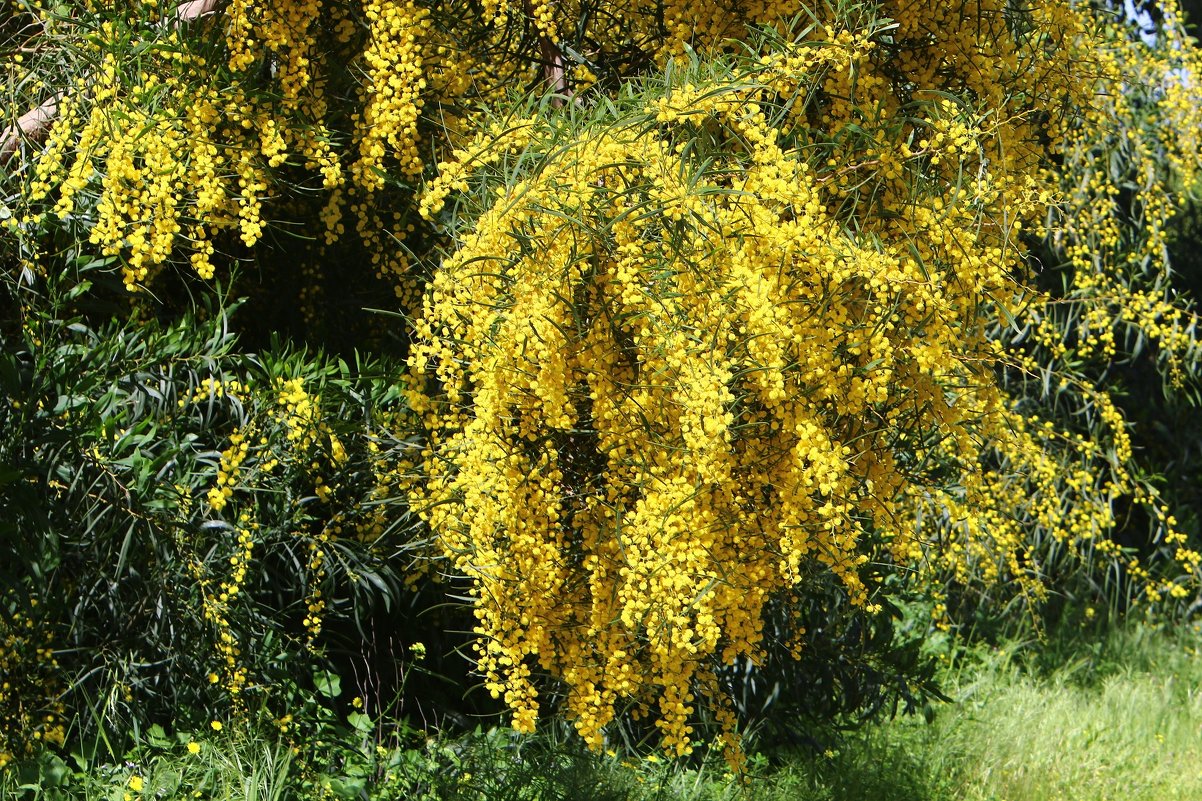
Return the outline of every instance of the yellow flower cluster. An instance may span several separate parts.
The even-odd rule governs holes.
[[[276,404],[279,411],[279,416],[287,430],[287,439],[305,450],[313,446],[319,434],[329,432],[320,421],[320,411],[315,399],[306,392],[301,379],[287,379],[279,378],[277,382]]]
[[[215,512],[221,512],[232,495],[240,477],[240,468],[247,455],[249,449],[248,432],[244,430],[238,430],[230,434],[230,446],[222,451],[216,479],[216,486],[209,490],[207,498],[210,506]]]
[[[774,80],[802,81],[813,68],[852,70],[861,51],[855,38],[797,55],[794,70],[765,66],[756,88],[674,86],[633,120],[559,144],[534,177],[518,182],[498,198],[432,279],[410,361],[416,387],[409,401],[432,435],[423,481],[412,493],[448,556],[475,582],[481,664],[491,690],[511,706],[517,728],[531,729],[539,705],[530,674],[537,665],[569,685],[568,708],[585,740],[596,747],[623,698],[655,706],[666,749],[689,752],[695,687],[713,662],[757,653],[764,604],[820,568],[838,575],[854,603],[871,603],[861,572],[869,557],[863,542],[909,538],[903,501],[915,479],[901,463],[925,438],[968,429],[960,409],[945,400],[948,383],[963,385],[967,400],[993,384],[977,363],[986,356],[976,309],[993,293],[1011,294],[1005,233],[983,227],[974,208],[931,210],[935,197],[880,193],[897,215],[888,227],[907,233],[908,246],[850,236],[833,213],[844,185],[782,139],[764,113]],[[692,125],[743,145],[689,158]],[[551,135],[532,120],[522,134],[492,141],[492,159]],[[450,169],[431,189],[431,213],[459,175]],[[919,170],[929,155],[896,156],[895,162]],[[876,181],[872,166],[843,177]]]
[[[398,164],[402,176],[411,179],[421,173],[423,161],[418,148],[418,122],[423,106],[423,95],[426,85],[422,45],[429,36],[432,21],[428,12],[411,1],[401,4],[385,0],[370,0],[364,9],[369,25],[369,44],[363,55],[367,70],[363,87],[363,113],[354,126],[358,134],[359,158],[351,170],[355,186],[365,190],[380,189],[384,184],[384,158],[389,155]]]
[[[1161,40],[1154,48],[1141,41],[1133,27],[1121,21],[1101,25],[1094,35],[1099,42],[1098,63],[1107,85],[1124,87],[1123,91],[1099,92],[1084,118],[1065,135],[1063,197],[1056,222],[1058,250],[1074,274],[1073,285],[1056,307],[1048,307],[1035,334],[1054,359],[1063,359],[1070,348],[1076,358],[1107,360],[1129,350],[1134,342],[1153,344],[1175,384],[1183,381],[1182,362],[1196,362],[1199,351],[1194,316],[1173,293],[1167,256],[1170,221],[1179,208],[1175,195],[1196,188],[1202,166],[1202,109],[1198,101],[1197,77],[1202,74],[1202,54],[1185,36],[1175,2],[1164,4],[1164,19],[1155,36]]]
[[[205,379],[179,406],[225,398],[234,399],[240,407],[261,409],[232,432],[218,462],[214,485],[206,495],[213,513],[239,517],[237,551],[230,560],[235,572],[221,581],[206,602],[206,616],[218,626],[224,684],[235,697],[247,683],[245,668],[238,665],[239,649],[226,612],[244,582],[253,544],[245,536],[261,524],[252,521],[250,511],[239,511],[239,506],[253,507],[253,494],[266,488],[265,478],[284,472],[311,480],[312,495],[303,493],[295,501],[298,508],[314,498],[333,507],[329,520],[316,532],[300,528],[294,533],[307,550],[308,588],[303,621],[310,647],[320,634],[326,603],[323,592],[329,546],[346,530],[369,542],[380,538],[388,522],[385,510],[378,504],[367,509],[341,509],[332,503],[340,486],[327,477],[348,462],[347,448],[323,416],[320,395],[309,393],[303,379],[278,377],[265,390],[238,380]],[[376,447],[369,450],[380,457],[369,462],[377,480],[369,498],[377,501],[396,494],[400,468]],[[204,588],[214,583],[197,563],[198,579]]]
[[[158,9],[102,23],[96,32],[88,34],[82,47],[97,60],[97,67],[67,87],[36,167],[26,199],[33,206],[57,192],[51,211],[63,218],[95,206],[96,219],[89,236],[103,255],[120,257],[126,287],[133,292],[147,285],[162,266],[185,252],[194,272],[205,280],[215,276],[215,240],[222,231],[236,231],[244,246],[253,247],[263,234],[263,204],[276,182],[270,172],[293,158],[319,172],[327,189],[342,184],[341,168],[323,125],[299,124],[298,119],[321,121],[326,113],[321,82],[311,80],[316,44],[308,34],[319,12],[320,2],[250,5],[234,2],[226,12],[229,66],[237,72],[269,58],[282,98],[268,98],[240,86],[224,87],[215,79],[221,68],[175,25]],[[137,70],[127,69],[127,47],[140,47]]]
[[[248,683],[248,672],[241,659],[242,651],[236,627],[230,623],[231,608],[240,601],[238,597],[244,588],[254,549],[254,532],[259,525],[252,522],[248,514],[244,513],[238,518],[236,552],[228,559],[232,570],[229,576],[220,582],[214,590],[210,591],[211,583],[198,563],[192,566],[203,595],[203,612],[205,620],[212,624],[217,632],[216,650],[222,676],[212,675],[212,680],[221,682],[237,709],[241,708],[241,694]]]
[[[261,197],[268,184],[260,166],[243,155],[231,156],[214,125],[230,102],[212,88],[197,90],[187,79],[190,70],[204,70],[204,60],[176,50],[173,56],[162,56],[159,71],[147,70],[136,76],[135,86],[122,87],[118,55],[105,53],[95,89],[80,85],[61,102],[67,113],[61,114],[51,132],[47,152],[38,162],[29,201],[38,202],[57,182],[59,193],[53,211],[61,218],[73,214],[97,174],[96,220],[89,237],[103,255],[121,256],[125,283],[131,291],[145,285],[157,270],[173,256],[184,238],[191,240],[191,263],[197,274],[206,279],[214,276],[212,234],[223,227],[238,226],[244,242],[252,246],[261,234]],[[75,150],[68,166],[67,149]],[[88,112],[81,111],[86,95]]]
[[[314,449],[319,443],[327,445],[326,458],[330,466],[336,467],[346,461],[346,452],[341,442],[321,419],[320,398],[308,395],[300,379],[279,379],[277,383],[277,402],[280,418],[286,427],[288,440],[299,450],[294,456],[302,459],[315,459]],[[326,575],[325,564],[327,547],[341,529],[341,517],[336,515],[329,525],[308,540],[308,569],[310,589],[305,601],[306,613],[302,621],[307,633],[307,642],[311,647],[322,629],[322,613],[326,606],[321,585]],[[314,493],[321,502],[328,502],[335,490],[320,474],[321,464],[314,460],[308,464],[314,481]]]
[[[324,549],[331,539],[330,535],[323,533],[313,539],[308,546],[309,554],[307,567],[309,571],[311,588],[308,596],[305,601],[306,614],[302,621],[307,633],[307,646],[312,647],[322,628],[322,614],[326,605],[321,587],[322,582],[326,575],[324,565],[326,557]]]
[[[321,18],[323,7],[321,0],[290,0],[278,3],[262,3],[251,0],[234,0],[225,11],[225,28],[229,68],[236,73],[253,69],[269,59],[284,103],[295,107],[302,106],[312,84],[313,68],[323,57],[315,48],[314,29]]]

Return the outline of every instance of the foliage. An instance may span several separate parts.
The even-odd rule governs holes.
[[[0,527],[0,566],[5,584],[35,602],[57,652],[56,693],[71,685],[69,705],[77,712],[93,704],[111,725],[176,715],[244,714],[259,707],[270,684],[294,673],[293,659],[314,660],[345,645],[324,635],[323,624],[362,617],[372,603],[394,605],[402,592],[404,556],[415,538],[404,509],[392,501],[402,443],[388,432],[403,430],[404,408],[381,363],[348,364],[281,347],[261,356],[239,353],[220,310],[165,324],[90,323],[77,309],[80,292],[61,292],[108,267],[93,261],[48,280],[6,287],[21,327],[5,327],[1,357],[0,451],[7,510]],[[19,664],[5,664],[5,676],[43,677],[47,652],[40,646]],[[8,716],[3,727],[17,738],[38,730]]]
[[[939,708],[929,721],[916,717],[872,724],[818,751],[779,749],[752,758],[747,773],[739,780],[714,761],[685,764],[588,752],[551,731],[524,738],[497,729],[424,741],[370,733],[360,712],[329,720],[300,755],[278,730],[242,730],[237,727],[171,734],[155,726],[140,732],[129,751],[79,751],[62,758],[48,751],[18,769],[0,773],[0,796],[49,799],[190,798],[197,790],[210,799],[310,798],[523,799],[611,798],[632,801],[733,801],[737,799],[809,801],[999,799],[1046,801],[1061,798],[1191,799],[1197,796],[1198,649],[1198,630],[1169,631],[1141,626],[1113,628],[1091,624],[1056,633],[1055,664],[1045,669],[1030,664],[1045,649],[1015,642],[1001,650],[955,650],[940,679],[959,703]]]

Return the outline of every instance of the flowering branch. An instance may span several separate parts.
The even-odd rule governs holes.
[[[62,92],[53,95],[37,107],[26,112],[12,125],[5,129],[0,137],[0,165],[6,164],[17,151],[22,139],[40,143],[44,141],[58,112],[58,106]],[[195,21],[205,16],[215,13],[218,0],[188,0],[177,7],[173,16],[164,22],[172,27]]]

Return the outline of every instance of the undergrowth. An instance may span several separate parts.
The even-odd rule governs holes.
[[[353,712],[340,722],[329,718],[313,738],[300,744],[279,733],[228,728],[169,734],[157,726],[134,734],[128,751],[102,740],[88,753],[57,754],[50,751],[0,774],[0,798],[80,801],[199,798],[234,801],[270,799],[431,799],[465,801],[603,799],[607,801],[786,801],[1052,801],[1063,799],[1171,801],[1202,798],[1202,690],[1202,626],[1169,629],[1130,624],[1123,627],[1056,632],[1037,641],[1010,640],[999,646],[947,649],[942,677],[951,702],[915,715],[868,726],[819,751],[777,748],[761,739],[744,776],[736,778],[717,757],[684,764],[608,750],[594,756],[560,729],[550,728],[527,738],[498,728],[442,738]]]

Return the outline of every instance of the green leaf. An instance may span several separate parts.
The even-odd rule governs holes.
[[[366,791],[365,781],[358,779],[327,777],[323,783],[337,798],[347,801],[355,801],[365,795]]]
[[[347,716],[348,723],[356,730],[364,733],[368,733],[374,730],[375,724],[371,717],[361,712],[353,712]]]
[[[168,738],[164,729],[158,724],[153,724],[146,732],[148,742],[153,746],[159,748],[170,748],[173,742]]]
[[[50,754],[45,756],[40,767],[40,780],[42,789],[48,789],[61,787],[71,772],[65,762],[56,755]]]
[[[20,480],[23,474],[20,470],[13,466],[0,461],[0,487],[15,483]]]
[[[337,698],[341,693],[341,681],[339,676],[333,672],[320,670],[314,672],[313,677],[314,685],[319,693],[328,698]]]

